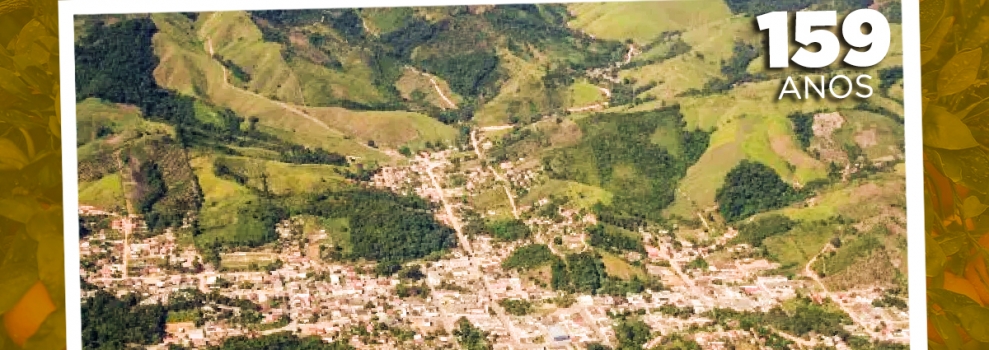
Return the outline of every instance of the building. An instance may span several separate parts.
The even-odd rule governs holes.
[[[557,326],[551,326],[548,331],[551,338],[555,341],[566,341],[570,339],[570,337],[564,330]]]

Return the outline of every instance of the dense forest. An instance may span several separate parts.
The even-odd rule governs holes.
[[[616,336],[618,339],[618,345],[615,350],[629,350],[642,349],[644,344],[653,339],[651,328],[641,320],[626,320],[619,323],[615,329]]]
[[[773,169],[761,163],[744,160],[727,174],[723,186],[717,190],[716,197],[721,215],[730,222],[739,221],[760,212],[781,208],[801,199],[803,194],[784,182]]]
[[[587,229],[589,236],[589,244],[598,248],[611,249],[621,251],[632,251],[645,253],[645,250],[641,236],[633,232],[624,232],[614,226],[599,224],[592,226]]]
[[[502,262],[502,267],[506,269],[524,270],[528,270],[548,264],[560,259],[555,256],[546,245],[540,244],[532,244],[516,248],[511,255]]]
[[[139,106],[145,117],[152,118],[178,125],[201,126],[195,118],[194,99],[160,87],[156,83],[153,73],[159,61],[153,50],[152,38],[158,29],[150,18],[137,18],[118,22],[108,25],[94,25],[89,34],[79,39],[75,47],[77,100],[94,97],[113,102]]]
[[[456,238],[453,230],[438,223],[431,213],[435,206],[418,197],[404,196],[380,190],[366,189],[356,189],[349,191],[316,195],[306,200],[293,214],[309,214],[329,218],[348,218],[350,230],[350,245],[352,250],[348,259],[365,259],[381,261],[402,262],[422,258],[432,253],[452,248],[456,245]]]
[[[814,136],[813,127],[815,113],[794,112],[787,116],[789,118],[792,124],[794,134],[798,142],[802,149],[807,150],[810,145],[811,141]]]
[[[165,324],[167,311],[165,306],[159,304],[145,305],[140,304],[141,300],[134,294],[128,294],[120,298],[99,289],[95,295],[82,301],[81,316],[83,321],[82,338],[83,347],[87,349],[113,350],[126,348],[129,344],[150,345],[160,343],[165,335]]]
[[[499,52],[496,45],[504,45],[511,54],[525,59],[543,53],[555,64],[575,77],[588,68],[601,67],[621,59],[623,42],[595,39],[565,25],[571,18],[564,5],[538,5],[503,5],[475,14],[463,6],[446,7],[444,15],[429,20],[418,15],[402,14],[405,9],[392,9],[396,27],[387,32],[371,35],[366,32],[359,10],[344,9],[289,11],[252,11],[251,16],[266,41],[285,43],[292,32],[307,31],[305,24],[326,20],[340,36],[332,36],[319,32],[308,33],[313,49],[319,50],[325,59],[314,62],[335,70],[344,70],[339,61],[347,57],[333,48],[341,46],[361,48],[364,64],[372,70],[374,85],[385,101],[372,103],[330,99],[327,104],[353,109],[396,110],[422,103],[418,101],[404,101],[394,86],[406,66],[412,66],[448,81],[451,90],[465,99],[459,109],[452,111],[435,111],[426,106],[428,114],[446,123],[469,121],[473,116],[472,111],[482,99],[498,94],[498,86],[509,77],[502,62],[505,52]],[[289,45],[282,53],[286,61],[306,60],[307,56],[298,52],[294,45]],[[535,114],[548,114],[551,110],[538,110]],[[555,89],[549,89],[548,95],[553,97]]]
[[[630,217],[655,221],[662,221],[661,211],[674,201],[676,184],[685,174],[687,168],[695,162],[708,146],[709,134],[702,131],[687,131],[678,104],[653,111],[625,114],[597,114],[581,121],[581,126],[586,136],[579,145],[556,152],[543,159],[544,168],[551,178],[570,180],[602,187],[615,195],[612,205],[600,209],[613,213],[600,216],[621,217]],[[676,130],[671,137],[681,150],[675,154],[668,148],[658,145],[651,140],[654,131],[661,127]],[[618,167],[627,170],[621,174],[615,172]]]
[[[320,149],[311,149],[285,141],[257,130],[257,118],[240,116],[226,108],[207,105],[207,109],[215,110],[218,122],[204,122],[198,119],[195,105],[206,103],[158,86],[152,73],[160,62],[153,50],[152,38],[158,30],[153,21],[147,17],[120,21],[109,25],[93,25],[90,32],[78,41],[75,48],[76,58],[77,100],[95,97],[110,102],[137,105],[141,110],[144,118],[162,122],[175,126],[178,141],[184,146],[194,146],[220,150],[224,154],[237,154],[229,145],[241,147],[259,147],[277,152],[283,158],[275,159],[284,162],[302,164],[323,164],[342,165],[347,160],[341,155]]]

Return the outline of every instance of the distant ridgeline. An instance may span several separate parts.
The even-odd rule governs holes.
[[[304,61],[344,74],[356,74],[366,70],[373,85],[365,96],[315,97],[305,99],[309,104],[373,110],[411,110],[424,111],[446,123],[471,120],[475,110],[498,93],[501,85],[518,73],[498,50],[505,50],[516,59],[530,59],[537,54],[548,56],[542,68],[553,68],[553,72],[565,74],[570,77],[581,75],[585,69],[605,66],[622,59],[624,44],[617,41],[595,40],[566,26],[569,17],[565,5],[504,5],[472,11],[467,5],[436,8],[343,9],[321,10],[257,11],[249,13],[266,41],[284,44],[282,55],[290,67]],[[406,95],[403,76],[408,73],[407,65],[437,76],[449,84],[450,93],[463,100],[456,110],[451,110]],[[534,98],[541,112],[554,108],[562,110],[564,101],[561,96],[569,86],[546,83],[540,90],[542,96]],[[314,22],[327,23],[337,35],[309,31],[306,26]],[[308,44],[297,44],[290,39],[299,34],[308,36]],[[424,94],[433,94],[432,88],[416,90]],[[336,86],[323,86],[323,89],[336,90]],[[519,106],[518,111],[523,112],[526,106]]]

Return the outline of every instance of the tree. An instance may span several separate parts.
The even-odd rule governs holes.
[[[460,317],[456,323],[456,328],[453,333],[462,347],[467,350],[487,350],[494,349],[487,339],[488,335],[480,329],[476,327],[465,317]]]
[[[783,181],[773,169],[761,163],[743,160],[728,173],[722,186],[716,192],[716,199],[718,203],[720,212],[725,219],[732,222],[743,219],[763,211],[781,208],[802,198],[802,194]]]
[[[651,339],[651,328],[641,320],[636,320],[634,321],[625,321],[619,324],[615,330],[618,341],[618,345],[617,350],[625,350],[642,349],[642,346]]]

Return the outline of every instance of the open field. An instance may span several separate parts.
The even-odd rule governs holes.
[[[79,201],[80,205],[90,205],[107,210],[123,210],[126,206],[120,174],[109,174],[96,181],[90,182],[79,182]]]
[[[246,269],[251,266],[263,267],[274,262],[277,258],[277,254],[262,252],[236,252],[232,253],[225,253],[221,254],[222,267],[232,269]]]
[[[212,156],[201,156],[192,159],[190,163],[194,170],[203,190],[204,202],[199,214],[199,221],[203,234],[198,238],[217,239],[234,230],[238,221],[238,211],[252,201],[257,200],[256,196],[247,188],[232,181],[216,177],[212,172]]]
[[[731,15],[723,1],[705,0],[680,1],[619,2],[611,3],[581,3],[569,4],[568,8],[576,17],[569,25],[595,36],[607,39],[619,40],[632,39],[639,43],[647,42],[655,38],[665,31],[684,30],[708,23]]]
[[[613,196],[611,193],[601,188],[580,183],[574,181],[554,180],[547,180],[546,182],[533,187],[529,191],[525,196],[518,200],[519,205],[532,205],[542,199],[552,196],[563,196],[567,198],[570,204],[578,208],[589,209],[596,203],[601,203],[606,205],[610,204]]]
[[[631,279],[634,275],[640,278],[644,278],[646,275],[645,271],[641,268],[634,266],[617,256],[613,254],[605,252],[601,252],[601,259],[605,266],[606,272],[609,276],[614,276],[626,280]]]

